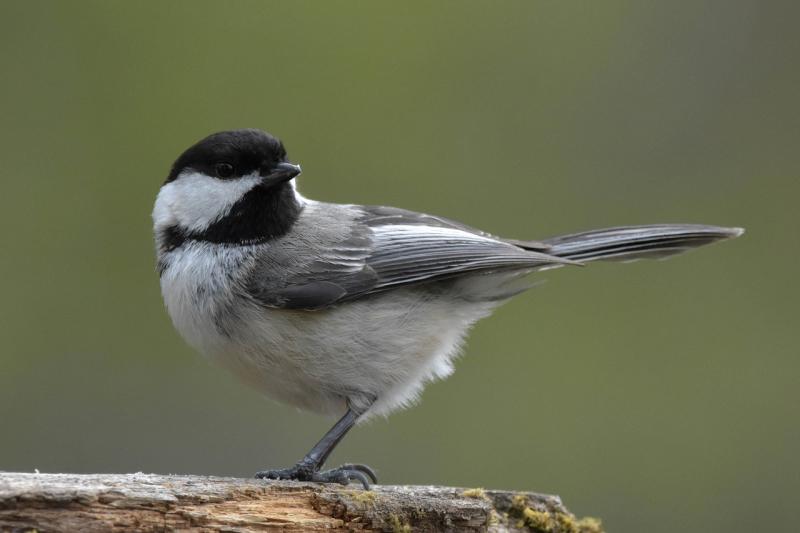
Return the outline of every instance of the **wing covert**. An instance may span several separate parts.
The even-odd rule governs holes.
[[[442,280],[462,275],[502,270],[529,270],[573,262],[529,249],[538,243],[513,244],[448,220],[403,210],[380,207],[335,206],[348,221],[332,236],[329,227],[306,233],[298,227],[298,234],[314,235],[322,239],[307,239],[300,249],[295,241],[283,243],[288,253],[281,259],[282,247],[272,245],[264,252],[271,264],[269,271],[275,272],[275,263],[291,264],[282,278],[267,283],[261,282],[250,293],[265,306],[290,309],[320,309],[401,286]],[[302,217],[302,224],[310,222],[314,217]],[[255,274],[262,276],[267,269],[259,268]]]

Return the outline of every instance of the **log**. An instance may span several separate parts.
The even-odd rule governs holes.
[[[58,474],[0,473],[0,531],[77,532],[138,531],[151,532],[178,530],[203,532],[220,531],[234,532],[267,531],[293,532],[330,530],[349,531],[427,532],[522,531],[578,533],[597,533],[601,531],[600,521],[590,518],[578,519],[566,509],[558,496],[531,493],[430,486],[376,486],[366,492],[357,486],[322,485],[311,483],[197,476],[179,476],[144,474]]]

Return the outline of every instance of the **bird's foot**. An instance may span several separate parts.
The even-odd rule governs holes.
[[[358,464],[344,464],[337,468],[321,472],[304,463],[299,463],[291,468],[260,471],[254,475],[258,479],[292,480],[301,481],[307,481],[321,483],[335,483],[347,485],[352,481],[360,482],[365,490],[370,490],[370,481],[377,484],[377,476],[369,466]]]

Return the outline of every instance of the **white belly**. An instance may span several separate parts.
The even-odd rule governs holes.
[[[434,295],[423,288],[410,287],[376,295],[326,310],[308,311],[265,309],[252,302],[224,273],[236,271],[238,266],[250,260],[246,253],[211,256],[197,244],[180,253],[162,275],[162,290],[168,311],[177,329],[191,345],[217,363],[229,369],[246,383],[269,396],[294,406],[321,413],[342,414],[348,400],[356,406],[367,405],[372,397],[376,399],[367,415],[385,414],[414,402],[427,382],[445,377],[453,371],[452,362],[469,327],[492,310],[497,302],[468,302],[442,294]]]

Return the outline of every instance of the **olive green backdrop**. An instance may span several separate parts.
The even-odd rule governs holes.
[[[800,478],[800,361],[798,345],[798,195],[800,191],[800,44],[797,3],[765,1],[665,2],[50,2],[5,0],[0,5],[0,436],[0,469],[29,471],[201,473],[240,476],[294,462],[331,423],[264,399],[192,353],[173,330],[162,305],[154,266],[150,211],[157,190],[178,152],[208,133],[226,128],[261,127],[281,137],[304,172],[299,186],[307,196],[333,201],[386,204],[442,214],[505,236],[534,238],[599,226],[674,221],[746,226],[746,236],[666,261],[595,265],[543,273],[547,283],[507,304],[476,328],[452,379],[429,387],[418,407],[354,430],[332,461],[358,460],[376,466],[384,483],[432,483],[558,492],[577,513],[601,516],[611,531],[790,531],[796,520]]]

